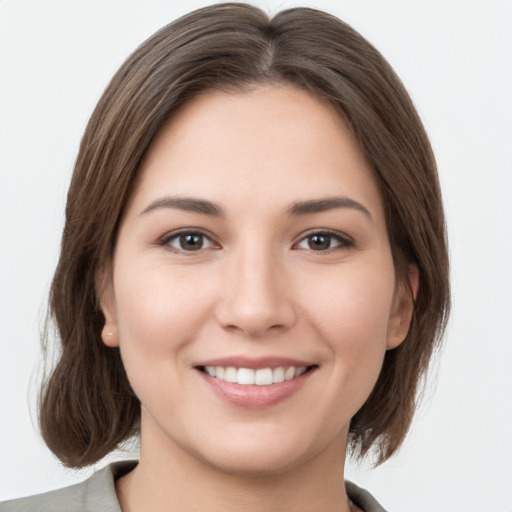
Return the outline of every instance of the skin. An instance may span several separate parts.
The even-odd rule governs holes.
[[[385,352],[401,344],[408,330],[413,303],[405,287],[396,282],[380,193],[372,174],[354,138],[338,115],[307,93],[287,85],[264,85],[244,93],[209,92],[194,100],[170,120],[155,139],[141,167],[141,178],[122,220],[109,283],[103,287],[101,302],[106,321],[103,338],[108,346],[119,346],[129,380],[142,405],[140,462],[137,468],[117,482],[117,490],[124,512],[177,510],[184,511],[297,510],[348,511],[349,505],[342,483],[349,422],[375,386]],[[299,391],[271,406],[254,409],[233,404],[214,393],[196,366],[200,361],[234,356],[296,358],[315,365]],[[223,210],[223,217],[154,204],[165,197],[187,197],[210,201]],[[288,212],[295,203],[337,197],[349,198],[367,210],[349,205],[297,215]],[[202,249],[185,251],[176,232],[204,233]],[[320,235],[329,248],[318,251],[310,233]],[[412,288],[417,289],[417,273],[411,268]]]

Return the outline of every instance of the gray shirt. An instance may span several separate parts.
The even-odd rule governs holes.
[[[41,494],[0,503],[0,512],[122,512],[115,492],[115,480],[133,469],[137,463],[133,461],[126,461],[112,464],[95,473],[88,479],[83,482],[61,489]],[[373,497],[370,493],[350,482],[346,482],[346,488],[349,498],[360,508],[365,512],[386,512]]]

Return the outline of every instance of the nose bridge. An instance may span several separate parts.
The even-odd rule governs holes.
[[[223,326],[241,331],[250,336],[255,337],[261,336],[270,329],[285,328],[290,326],[294,321],[293,305],[288,295],[287,279],[284,271],[270,244],[257,243],[253,240],[242,244],[232,254],[227,267],[223,289],[223,299],[219,308],[219,320]]]

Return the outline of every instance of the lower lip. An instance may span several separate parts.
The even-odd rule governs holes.
[[[259,385],[241,385],[237,383],[230,383],[217,378],[212,377],[203,372],[198,370],[201,375],[207,383],[218,396],[236,406],[254,409],[260,409],[274,405],[290,397],[302,388],[302,387],[315,371],[311,369],[299,377],[279,383],[261,386]]]

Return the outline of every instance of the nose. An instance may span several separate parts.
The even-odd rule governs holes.
[[[282,263],[277,262],[270,251],[265,254],[260,251],[245,250],[234,256],[227,266],[222,285],[222,298],[219,302],[216,313],[218,321],[223,328],[239,332],[248,337],[255,338],[260,338],[274,332],[283,331],[290,328],[296,322],[296,314],[286,277],[286,273]]]

